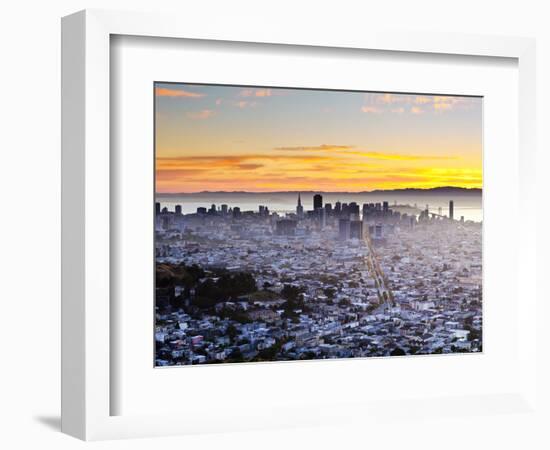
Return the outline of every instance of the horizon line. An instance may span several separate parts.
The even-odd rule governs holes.
[[[440,187],[426,188],[405,188],[383,189],[375,189],[368,191],[364,190],[358,191],[333,191],[311,190],[285,190],[263,191],[257,191],[235,190],[231,191],[225,190],[207,190],[197,191],[157,192],[155,190],[155,195],[167,195],[190,194],[224,193],[227,194],[257,194],[290,193],[314,193],[337,194],[367,194],[379,192],[413,191],[433,191],[447,189],[452,189],[468,191],[482,191],[483,187],[473,187],[447,186],[438,186]]]

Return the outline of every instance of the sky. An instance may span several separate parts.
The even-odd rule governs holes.
[[[251,192],[294,191],[358,192],[382,189],[453,187],[482,188],[482,98],[476,97],[292,89],[172,83],[155,83],[155,112],[156,192],[161,193],[186,193],[206,191],[247,191]]]

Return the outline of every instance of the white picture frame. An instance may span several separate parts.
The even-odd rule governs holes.
[[[328,35],[321,30],[287,30],[258,28],[252,24],[249,29],[235,30],[229,25],[209,31],[200,20],[187,22],[170,15],[87,10],[65,17],[62,23],[62,124],[62,380],[62,431],[84,440],[139,437],[226,430],[227,431],[266,428],[265,417],[259,414],[244,423],[218,418],[214,425],[203,417],[191,417],[185,414],[111,415],[113,385],[110,372],[111,336],[117,324],[111,320],[110,297],[111,230],[110,186],[116,174],[111,173],[109,148],[111,144],[110,115],[110,38],[115,35],[294,45],[340,49],[365,49],[382,51],[511,58],[517,60],[519,77],[518,119],[519,141],[519,212],[522,217],[521,230],[534,229],[535,117],[535,44],[532,39],[462,35],[399,33],[376,30]],[[482,410],[489,416],[508,409],[521,414],[536,414],[540,407],[537,403],[536,366],[536,321],[532,314],[536,307],[535,284],[522,289],[523,298],[518,311],[518,329],[521,369],[516,391],[486,397]],[[378,403],[335,406],[329,411],[312,404],[289,408],[279,406],[270,426],[278,426],[370,420],[379,412],[384,416],[392,407]],[[520,233],[517,237],[518,278],[525,281],[533,280],[535,271],[536,237],[534,233]],[[466,399],[436,398],[431,400],[444,414],[459,410],[468,416]],[[424,406],[413,402],[407,406],[411,416]]]

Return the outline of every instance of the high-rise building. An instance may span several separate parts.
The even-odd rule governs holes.
[[[156,215],[159,215],[161,212],[161,206],[160,202],[156,202],[155,205],[155,211]]]
[[[335,203],[334,212],[336,216],[340,215],[342,207],[340,200]]]
[[[223,215],[227,215],[228,211],[228,205],[226,204],[222,204],[221,207],[221,211]]]
[[[303,207],[301,203],[301,196],[299,192],[298,197],[297,205],[296,209],[296,213],[299,218],[302,218],[303,216]]]
[[[364,203],[362,207],[362,215],[363,221],[367,221],[371,219],[373,215],[374,209],[372,202],[371,204]]]
[[[332,204],[330,203],[325,203],[324,207],[326,215],[328,216],[332,214]]]
[[[297,220],[285,219],[281,219],[276,222],[276,227],[275,234],[281,236],[294,236],[297,224]]]
[[[240,217],[241,215],[241,211],[239,207],[234,207],[232,213],[234,218],[235,217]]]
[[[341,217],[350,219],[349,218],[349,207],[347,203],[342,203],[341,208]]]
[[[315,194],[313,198],[313,209],[315,210],[323,207],[323,204],[322,195],[318,194]]]
[[[359,213],[360,211],[359,206],[357,203],[353,202],[351,202],[348,206],[349,213],[352,219],[355,220],[359,219]]]
[[[454,220],[454,204],[453,200],[450,200],[449,203],[449,216],[450,220]]]
[[[350,220],[348,219],[339,219],[339,239],[342,240],[346,240],[350,238]]]
[[[326,227],[326,216],[327,216],[326,212],[324,208],[320,208],[315,211],[316,212],[319,226],[320,229],[322,229]]]
[[[352,220],[350,223],[350,238],[353,239],[363,239],[363,222],[359,220]]]
[[[383,204],[383,211],[384,215],[388,214],[388,212],[389,206],[388,201],[384,201]]]
[[[175,208],[175,214],[179,216],[182,215],[182,206],[180,205],[176,205]]]

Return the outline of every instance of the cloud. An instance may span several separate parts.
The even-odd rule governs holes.
[[[376,114],[381,112],[381,109],[374,106],[362,106],[361,109],[362,112],[367,113],[372,113]]]
[[[367,93],[365,96],[365,105],[360,108],[364,113],[390,113],[403,114],[408,112],[417,115],[433,111],[440,113],[450,111],[456,109],[469,109],[473,107],[479,99],[475,98],[446,95],[426,95],[404,94],[397,94],[387,93],[383,94],[375,93]]]
[[[367,158],[385,160],[400,161],[409,161],[432,160],[447,160],[458,159],[454,156],[424,155],[400,154],[392,153],[370,152],[351,151],[353,152],[347,152],[347,153]]]
[[[431,104],[434,111],[439,113],[453,110],[458,109],[464,110],[471,109],[476,103],[480,102],[480,98],[471,97],[449,96],[432,96],[426,104]]]
[[[400,103],[407,99],[402,96],[389,93],[384,94],[380,95],[377,97],[378,103],[384,104],[387,104]]]
[[[294,173],[290,174],[286,172],[264,172],[259,175],[252,171],[243,170],[237,173],[231,170],[199,172],[193,173],[183,172],[181,178],[172,174],[161,171],[157,173],[156,187],[158,192],[189,192],[207,190],[234,190],[261,191],[312,190],[312,186],[317,190],[340,191],[360,191],[376,189],[386,189],[408,187],[428,188],[442,186],[481,187],[482,179],[480,170],[460,170],[403,168],[396,171],[389,170],[381,171],[377,169],[371,170],[369,167],[349,172],[332,172],[328,171]]]
[[[242,100],[235,103],[236,106],[242,109],[249,107],[255,107],[257,104],[257,102],[253,101],[248,101]]]
[[[438,112],[442,112],[454,109],[455,107],[459,107],[466,106],[468,102],[465,98],[454,97],[444,96],[433,96],[433,106],[434,110]]]
[[[255,97],[268,97],[272,95],[272,93],[271,89],[257,89],[255,93]]]
[[[195,92],[187,91],[183,89],[175,89],[160,87],[155,87],[155,95],[158,97],[186,98],[198,98],[206,96],[200,93]]]
[[[200,120],[208,119],[214,115],[214,111],[206,109],[201,111],[193,112],[187,112],[186,115],[188,118]]]
[[[156,174],[157,180],[170,181],[177,181],[183,178],[189,177],[193,177],[202,173],[206,172],[206,169],[197,168],[187,169],[172,169],[174,170],[166,169],[162,169],[156,168]]]
[[[370,151],[358,149],[354,146],[350,145],[337,145],[321,144],[323,145],[311,146],[302,146],[276,147],[275,150],[286,151],[325,151],[334,152],[344,156],[358,156],[371,159],[401,161],[439,160],[445,160],[458,159],[454,156],[426,155],[420,155],[393,153]]]
[[[434,105],[433,105],[435,110],[440,112],[443,111],[451,110],[453,107],[454,106],[450,103],[434,103]]]
[[[407,106],[415,103],[415,96],[411,95],[386,93],[385,94],[377,93],[368,93],[364,95],[366,104],[361,107],[361,111],[367,113],[376,113],[374,114],[389,113],[402,114],[408,111]],[[423,100],[419,100],[420,103]]]
[[[433,100],[433,98],[425,96],[416,96],[414,99],[414,103],[417,104],[423,105],[424,104],[431,103]]]
[[[241,167],[247,164],[254,164],[259,166],[260,162],[265,161],[270,161],[290,163],[310,163],[333,160],[332,156],[309,155],[307,156],[297,155],[257,154],[242,154],[238,155],[208,155],[200,156],[156,157],[157,168],[165,170],[173,170],[190,169],[195,167],[212,169],[213,168]]]
[[[308,190],[359,191],[380,188],[415,187],[433,187],[451,185],[467,187],[480,187],[482,182],[481,167],[453,167],[446,164],[410,165],[396,164],[401,160],[430,159],[444,159],[436,157],[419,155],[388,154],[373,152],[362,152],[373,159],[389,159],[393,161],[372,162],[367,159],[351,161],[343,150],[341,155],[303,155],[270,153],[266,154],[200,155],[157,158],[156,192],[189,192],[207,190],[246,190],[250,191],[289,190]]]
[[[240,91],[239,95],[242,97],[269,97],[273,95],[273,93],[272,89],[266,88],[248,88]]]
[[[242,170],[254,170],[265,166],[262,164],[247,163],[245,164],[241,164],[237,165],[238,168]]]
[[[296,146],[280,147],[276,147],[275,150],[288,151],[329,151],[346,150],[354,148],[354,146],[348,145],[338,145],[323,144],[315,146]]]

